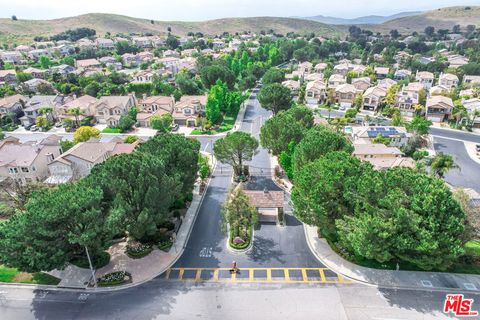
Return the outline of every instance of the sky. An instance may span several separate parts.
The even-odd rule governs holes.
[[[398,1],[386,0],[342,0],[338,1],[326,0],[136,0],[132,1],[120,0],[15,0],[0,0],[0,17],[8,17],[15,15],[20,19],[51,19],[88,13],[113,13],[142,18],[166,21],[182,20],[187,21],[198,21],[229,17],[278,16],[282,17],[323,15],[347,18],[352,18],[367,15],[389,15],[406,11],[423,11],[442,7],[460,5],[480,5],[480,0],[473,1],[465,0],[402,0]]]

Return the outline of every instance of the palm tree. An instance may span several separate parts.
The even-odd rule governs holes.
[[[477,117],[480,117],[480,110],[476,109],[472,114],[472,119],[470,125],[470,127],[473,127],[475,123],[475,119],[476,121]]]
[[[432,174],[433,174],[440,178],[443,178],[446,173],[450,170],[454,168],[459,168],[455,163],[454,159],[451,155],[442,153],[440,151],[430,162],[430,166]]]
[[[79,107],[75,107],[68,110],[68,113],[74,116],[75,117],[75,121],[76,127],[80,127],[79,116],[83,114],[82,113]]]
[[[55,120],[53,116],[53,110],[55,110],[51,107],[43,107],[39,109],[39,113],[45,115],[48,120]]]

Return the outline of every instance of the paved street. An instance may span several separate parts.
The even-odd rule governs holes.
[[[414,320],[453,319],[441,313],[446,293],[438,292],[384,289],[361,285],[263,284],[196,283],[167,281],[160,279],[156,279],[148,283],[135,288],[104,294],[87,294],[80,292],[59,292],[33,291],[26,289],[12,289],[5,292],[4,288],[0,288],[0,312],[2,320],[46,319],[50,320],[89,319],[194,319],[276,319],[369,320]],[[474,310],[479,310],[480,295],[465,294],[467,298],[475,298]]]
[[[273,224],[262,224],[254,229],[254,241],[252,249],[244,254],[233,253],[227,247],[227,238],[220,228],[220,210],[229,189],[232,177],[231,167],[226,165],[219,165],[215,171],[206,195],[197,217],[196,222],[185,251],[174,267],[190,267],[194,268],[203,267],[229,267],[234,259],[240,267],[322,267],[306,245],[303,226],[291,213],[286,215],[286,227],[280,227]],[[251,172],[254,176],[247,187],[258,190],[279,190],[279,188],[270,178],[271,171],[269,154],[266,149],[261,148],[249,164]],[[260,107],[259,101],[254,98],[248,100],[246,112],[240,130],[251,133],[258,139],[261,127],[271,113]],[[214,139],[207,137],[201,137],[202,151],[211,151]]]

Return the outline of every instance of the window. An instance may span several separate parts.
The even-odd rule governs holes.
[[[29,171],[28,167],[21,167],[21,171],[24,173],[28,173]]]
[[[35,166],[32,166],[32,171],[35,172],[36,170]]]
[[[10,167],[9,169],[9,173],[12,174],[17,174],[18,172],[18,168],[14,167]]]

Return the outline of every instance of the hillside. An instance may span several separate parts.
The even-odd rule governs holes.
[[[373,15],[365,16],[349,19],[336,17],[324,16],[320,15],[308,17],[304,17],[303,19],[311,20],[320,22],[325,24],[336,25],[347,25],[370,24],[380,24],[394,19],[406,17],[420,14],[422,12],[417,11],[413,12],[404,12],[388,16],[383,16]]]
[[[279,33],[297,32],[299,33],[314,32],[319,35],[328,36],[333,36],[341,34],[336,28],[314,21],[290,18],[266,17],[238,18],[229,18],[198,22],[164,21],[154,21],[143,19],[111,14],[92,13],[83,15],[51,20],[22,20],[20,16],[18,21],[4,18],[0,19],[0,43],[21,43],[30,42],[36,35],[52,35],[70,29],[81,27],[87,27],[95,29],[99,35],[103,35],[107,32],[115,33],[165,33],[170,26],[174,34],[183,35],[191,31],[214,35],[226,31],[231,33],[247,31],[258,32],[262,30],[267,31],[271,29]]]
[[[480,25],[480,6],[458,6],[454,7],[443,8],[426,12],[418,15],[395,19],[378,25],[362,26],[373,31],[387,32],[393,29],[397,29],[402,33],[410,33],[414,31],[421,32],[428,26],[432,26],[438,29],[451,29],[455,25],[467,26],[468,25]]]

